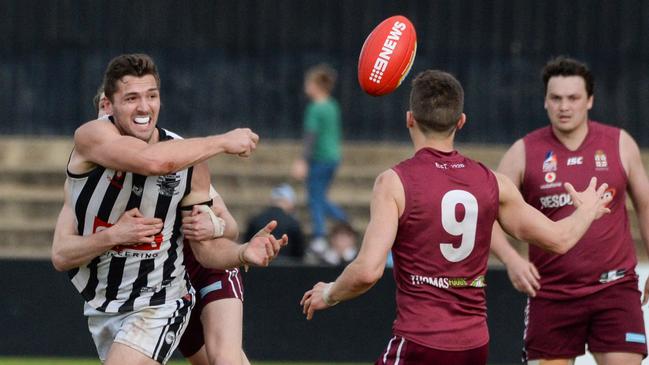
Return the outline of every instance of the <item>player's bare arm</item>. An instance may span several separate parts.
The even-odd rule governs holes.
[[[636,142],[626,131],[622,130],[620,134],[620,156],[628,177],[628,191],[634,206],[638,220],[639,227],[642,239],[645,245],[645,248],[649,254],[649,181],[641,157],[640,150]],[[649,278],[644,286],[643,305],[649,303]]]
[[[198,262],[205,268],[224,269],[230,269],[242,266],[268,266],[270,262],[288,242],[288,237],[285,235],[278,240],[271,234],[278,224],[273,221],[268,224],[265,229],[266,235],[257,235],[249,242],[242,245],[230,239],[223,237],[210,240],[201,241],[189,240],[191,247]],[[195,166],[192,181],[191,193],[183,200],[183,207],[192,206],[209,201],[210,177],[207,164],[203,162]],[[184,216],[190,215],[190,211],[183,211]]]
[[[517,290],[533,297],[536,296],[536,291],[540,289],[540,276],[534,264],[530,262],[519,254],[511,245],[508,241],[505,233],[500,226],[498,222],[495,222],[492,230],[491,251],[505,266],[509,277],[512,284]],[[506,152],[501,160],[497,171],[508,177],[514,184],[518,188],[522,182],[525,169],[525,146],[522,138],[513,144]]]
[[[305,293],[300,303],[308,320],[312,319],[315,311],[325,309],[339,302],[357,297],[368,291],[383,275],[387,257],[396,237],[399,219],[405,205],[405,194],[400,179],[392,169],[380,174],[375,183],[370,209],[370,219],[359,254],[355,260],[349,264],[335,282],[326,284],[321,282]]]
[[[76,228],[77,222],[74,211],[70,203],[69,195],[66,184],[65,201],[58,218],[53,239],[51,258],[55,269],[59,271],[64,271],[79,267],[86,264],[94,258],[117,245],[129,245],[154,242],[154,234],[159,232],[163,226],[162,220],[155,218],[146,218],[135,208],[124,213],[113,226],[93,234],[85,236],[79,235]]]
[[[86,123],[77,129],[74,136],[75,149],[69,167],[72,173],[83,173],[91,170],[97,165],[121,171],[128,171],[148,176],[164,175],[181,170],[206,160],[220,153],[224,153],[248,156],[255,150],[259,137],[249,129],[245,128],[233,130],[224,134],[204,137],[186,139],[182,140],[178,139],[154,143],[148,143],[142,140],[131,136],[121,135],[115,125],[104,120],[97,120]]]
[[[188,240],[200,241],[204,241],[222,237],[236,241],[239,235],[238,224],[229,211],[221,196],[214,190],[213,195],[211,208],[206,207],[201,210],[198,205],[193,208],[191,215],[183,218],[182,232]]]
[[[593,177],[588,187],[583,192],[577,192],[571,184],[566,183],[565,188],[572,197],[576,210],[569,216],[556,222],[551,220],[539,211],[526,203],[518,190],[506,176],[496,173],[500,192],[500,206],[498,220],[505,231],[514,237],[555,253],[563,254],[575,245],[587,230],[593,221],[605,214],[610,213],[610,209],[606,207],[612,198],[604,194],[608,186],[605,182],[596,189],[597,179]]]

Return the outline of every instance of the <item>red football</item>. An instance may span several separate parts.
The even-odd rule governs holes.
[[[358,78],[361,88],[367,93],[374,96],[385,95],[395,90],[401,83],[407,75],[414,61],[417,46],[416,31],[411,22],[405,16],[397,15],[389,18],[380,23],[370,34],[365,41],[359,57],[358,68]]]

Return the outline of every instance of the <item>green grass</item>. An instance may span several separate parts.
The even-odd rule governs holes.
[[[29,358],[7,357],[0,357],[0,365],[100,365],[99,361],[92,359],[73,359],[51,358]],[[323,365],[327,363],[288,362],[259,362],[253,361],[251,365]],[[167,365],[186,365],[190,363],[180,360],[182,361],[170,361]],[[361,365],[357,363],[334,363],[337,365]]]

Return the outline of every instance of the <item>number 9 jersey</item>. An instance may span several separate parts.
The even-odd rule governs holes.
[[[398,230],[392,250],[394,261],[394,276],[397,287],[397,316],[393,327],[394,333],[416,343],[435,349],[450,351],[460,351],[476,348],[487,344],[489,340],[486,318],[485,278],[490,247],[492,227],[497,217],[499,204],[499,192],[497,180],[493,172],[480,163],[467,158],[455,151],[446,153],[429,148],[420,149],[412,158],[402,162],[393,168],[401,180],[405,194],[405,208],[399,220]]]

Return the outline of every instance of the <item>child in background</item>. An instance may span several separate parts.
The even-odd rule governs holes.
[[[293,167],[293,176],[300,181],[306,179],[306,184],[310,214],[312,223],[312,239],[309,245],[309,252],[322,258],[328,250],[328,244],[326,240],[326,218],[332,218],[338,221],[347,222],[347,216],[342,209],[328,200],[327,195],[330,186],[341,160],[341,115],[338,103],[331,95],[336,81],[337,72],[327,65],[321,64],[311,68],[306,72],[304,88],[306,94],[310,101],[306,108],[304,122],[304,148],[302,157],[296,160]]]

